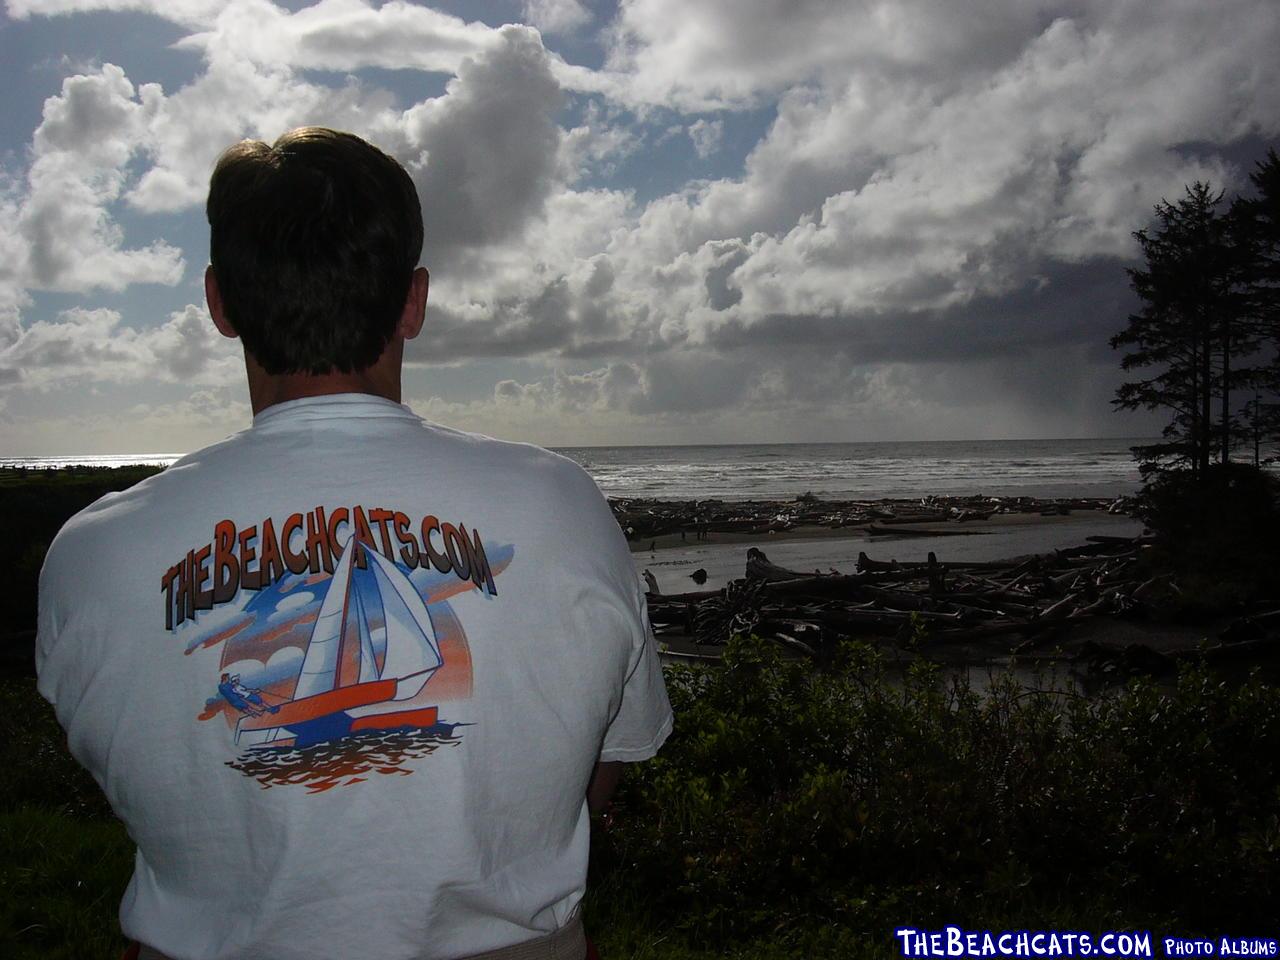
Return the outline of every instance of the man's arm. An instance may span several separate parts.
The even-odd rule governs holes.
[[[605,761],[596,763],[587,791],[588,809],[593,816],[601,814],[606,808],[621,778],[624,763],[620,761]]]

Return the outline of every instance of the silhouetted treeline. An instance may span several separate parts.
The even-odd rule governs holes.
[[[0,593],[0,648],[6,668],[22,670],[30,660],[31,634],[36,624],[38,576],[47,548],[62,525],[77,512],[107,493],[125,489],[162,469],[154,466],[105,467],[70,466],[59,469],[7,468],[0,472],[0,515],[4,520],[6,535],[0,539],[0,569],[5,570],[5,587]]]

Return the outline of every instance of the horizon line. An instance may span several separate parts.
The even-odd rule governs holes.
[[[931,438],[925,439],[833,440],[785,441],[736,441],[653,443],[533,444],[551,450],[566,450],[616,448],[626,449],[761,446],[869,445],[911,443],[994,443],[1015,442],[1106,441],[1127,440],[1149,442],[1163,439],[1159,437],[1127,436],[1075,436],[1068,437]],[[178,459],[200,449],[184,452],[149,452],[0,455],[0,464],[8,465],[25,460],[59,460],[70,461],[77,457],[96,458],[118,458],[135,457],[151,459],[171,458]]]

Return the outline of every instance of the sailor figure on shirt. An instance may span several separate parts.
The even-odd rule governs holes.
[[[268,711],[275,714],[280,707],[264,703],[260,691],[246,687],[241,681],[240,676],[223,672],[218,687],[219,693],[236,709],[251,716],[259,716]]]

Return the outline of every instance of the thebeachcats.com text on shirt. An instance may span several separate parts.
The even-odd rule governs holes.
[[[1162,957],[1276,958],[1280,955],[1280,941],[1272,937],[1226,936],[1211,938],[1188,938],[1176,936],[1154,936],[1148,931],[1118,931],[1092,932],[1049,930],[1023,930],[1011,931],[969,930],[948,924],[938,931],[901,926],[893,931],[902,956],[911,960],[931,960],[935,958],[1013,958],[1017,959],[1103,957],[1124,960],[1156,957],[1153,947],[1160,947]]]

